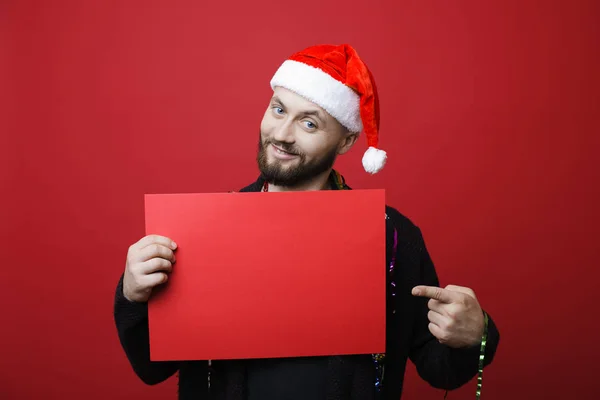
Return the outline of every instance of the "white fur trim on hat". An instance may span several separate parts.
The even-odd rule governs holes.
[[[360,97],[352,89],[323,71],[307,64],[292,60],[286,60],[275,73],[270,83],[273,90],[278,86],[292,91],[321,107],[350,131],[356,133],[360,133],[363,127],[360,115]]]
[[[363,166],[366,171],[372,174],[379,172],[384,166],[386,162],[387,156],[386,152],[380,149],[373,147],[369,147],[364,154],[362,160]]]

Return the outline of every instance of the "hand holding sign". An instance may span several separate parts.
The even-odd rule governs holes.
[[[172,269],[175,259],[174,253],[177,246],[172,240],[166,237],[158,235],[148,235],[131,245],[128,251],[123,281],[123,293],[126,299],[133,302],[147,302],[154,287],[166,282],[168,278],[168,274]]]
[[[429,298],[428,307],[429,330],[440,342],[454,348],[467,347],[480,343],[484,328],[484,314],[472,289],[448,284],[444,289],[431,286],[416,286],[411,293],[416,296]]]

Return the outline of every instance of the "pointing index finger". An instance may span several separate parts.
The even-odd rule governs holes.
[[[457,294],[449,290],[444,289],[437,287],[420,285],[413,288],[412,293],[414,296],[430,298],[445,303],[450,303],[454,302],[457,298]]]

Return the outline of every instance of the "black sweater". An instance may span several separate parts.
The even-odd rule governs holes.
[[[463,386],[477,374],[479,358],[479,345],[470,348],[454,349],[439,343],[428,330],[427,299],[412,296],[411,291],[415,285],[439,286],[438,277],[419,228],[394,208],[386,206],[386,230],[387,256],[386,271],[393,256],[396,260],[393,274],[388,274],[387,314],[385,372],[380,393],[375,392],[375,368],[370,355],[329,357],[327,361],[327,400],[367,400],[374,399],[397,400],[401,397],[406,364],[408,357],[414,363],[421,378],[434,387],[450,390]],[[133,369],[142,381],[150,385],[162,382],[178,372],[179,399],[245,400],[246,396],[249,361],[215,361],[209,366],[206,360],[176,362],[172,361],[150,362],[147,303],[132,303],[123,297],[122,275],[115,292],[114,317],[120,342]],[[499,341],[499,332],[490,316],[484,365],[489,365],[493,360]],[[260,178],[240,191],[244,192],[260,192],[264,181]],[[394,256],[394,228],[397,233],[397,250]],[[332,190],[336,188],[332,174]],[[210,391],[207,383],[210,375]]]

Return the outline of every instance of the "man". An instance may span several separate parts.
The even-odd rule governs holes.
[[[117,287],[115,302],[115,321],[122,346],[136,374],[147,384],[156,384],[179,372],[179,399],[275,400],[400,399],[407,358],[416,365],[419,375],[434,387],[450,390],[462,386],[476,375],[479,369],[492,362],[499,340],[499,333],[493,322],[482,309],[472,289],[456,286],[438,287],[438,279],[419,228],[394,208],[386,206],[387,265],[387,304],[386,355],[365,355],[265,360],[246,360],[222,361],[150,362],[147,302],[155,287],[166,282],[176,261],[176,239],[153,235],[145,237],[130,247],[124,272]],[[384,166],[387,155],[378,146],[379,106],[376,87],[372,75],[351,46],[319,45],[296,53],[282,64],[270,82],[274,92],[261,123],[257,161],[261,173],[256,181],[244,188],[243,192],[270,192],[300,190],[350,190],[344,179],[333,167],[336,157],[345,153],[355,144],[362,131],[366,136],[368,148],[363,158],[363,166],[367,172],[376,173]],[[483,350],[483,362],[480,366],[480,354]]]

